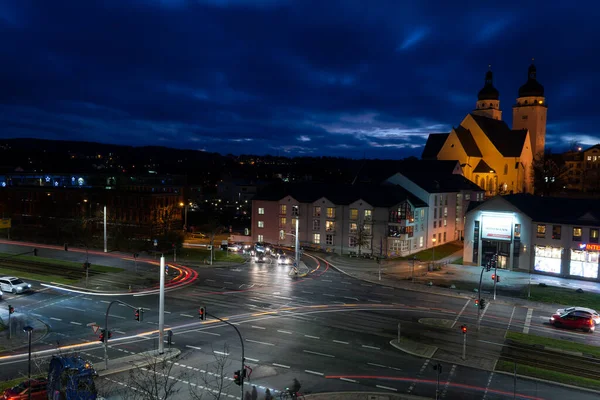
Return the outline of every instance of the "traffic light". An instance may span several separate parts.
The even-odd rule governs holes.
[[[135,320],[139,322],[140,320],[140,309],[136,309],[135,312]]]
[[[492,265],[490,261],[488,261],[486,265],[486,272],[490,272],[492,268]]]
[[[479,307],[479,299],[475,299],[475,303],[476,307]]]
[[[240,370],[238,370],[234,372],[234,383],[239,386],[240,384],[241,386],[241,377]]]
[[[34,256],[37,256],[38,255],[38,251],[37,248],[34,248],[33,251]]]
[[[12,305],[8,305],[9,315],[14,313],[15,311],[14,307]]]
[[[200,307],[198,313],[199,311],[199,319],[201,320],[205,320],[206,316],[205,307]]]
[[[465,325],[461,325],[461,330],[463,334],[466,334],[467,332],[467,326]]]
[[[480,304],[479,304],[481,309],[485,309],[486,304],[486,300],[485,299],[481,299]]]
[[[433,369],[439,373],[437,374],[441,374],[442,372],[442,365],[439,363],[437,363],[433,365]]]
[[[496,274],[492,274],[491,278],[493,279],[491,280],[496,280]]]
[[[496,277],[496,282],[500,282],[500,277],[498,274]]]
[[[105,329],[102,329],[100,332],[99,337],[99,341],[104,342],[105,342],[105,331],[106,333]]]

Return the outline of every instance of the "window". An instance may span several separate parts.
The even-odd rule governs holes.
[[[438,197],[436,194],[434,197],[434,206],[437,206],[438,198]]]
[[[589,238],[589,242],[592,243],[598,243],[599,237],[599,229],[597,228],[590,228]]]
[[[353,220],[357,220],[358,218],[358,209],[350,209],[350,219]]]
[[[295,205],[293,206],[292,207],[292,216],[299,216],[299,206]]]
[[[330,232],[334,232],[335,230],[335,222],[333,221],[326,221],[326,231]]]
[[[464,198],[467,202],[468,201],[470,200],[470,193],[465,193]]]
[[[349,237],[349,247],[353,248],[356,247],[357,240],[356,237]]]
[[[364,220],[367,221],[371,221],[372,219],[372,210],[364,210]]]
[[[443,226],[446,227],[447,225],[447,219],[444,219],[443,222]]]
[[[447,207],[448,203],[448,195],[443,195],[444,199],[444,205],[446,205]]]
[[[356,233],[357,231],[357,223],[350,223],[350,227],[349,232],[352,233]]]
[[[516,238],[520,238],[521,232],[521,224],[515,224],[514,229],[514,237]]]
[[[264,242],[264,236],[262,234],[258,234],[260,235],[257,235],[257,242]]]
[[[286,217],[280,217],[279,220],[279,227],[281,228],[285,228],[286,226],[287,221]]]
[[[335,219],[335,208],[333,208],[329,207],[328,209],[327,207],[327,218],[333,219],[334,217]]]
[[[437,221],[433,221],[433,227],[434,229],[437,228]]]
[[[401,251],[401,242],[403,241],[397,239],[392,241],[390,250],[393,252],[397,253]]]
[[[313,209],[313,216],[316,217],[320,217],[321,215],[321,207],[319,206],[315,206]]]
[[[443,214],[444,217],[447,217],[448,213],[448,207],[444,207]]]
[[[280,215],[286,215],[287,213],[287,205],[280,205],[280,212],[279,210]]]
[[[438,238],[437,242],[440,243],[441,243],[441,233],[438,233]]]
[[[443,242],[446,242],[446,232],[443,232]]]
[[[327,234],[326,237],[326,245],[333,245],[333,235],[331,234]]]
[[[279,233],[279,239],[281,240],[285,240],[286,234],[285,236],[285,232],[284,230],[280,230]]]
[[[369,224],[365,224],[363,228],[363,231],[364,235],[369,236],[372,234],[372,226]]]
[[[553,225],[552,232],[552,239],[556,239],[557,240],[561,239],[561,226],[559,225]]]
[[[321,229],[320,222],[322,222],[318,219],[314,219],[313,222],[313,230],[319,230]]]
[[[528,116],[527,115],[523,115],[522,118],[523,120],[527,120],[528,118]],[[527,104],[527,101],[525,101],[525,104]]]
[[[264,228],[264,221],[258,221],[258,227],[260,228]]]
[[[573,227],[572,236],[573,234],[573,241],[581,241],[582,233],[582,228],[578,227]]]
[[[424,214],[425,210],[423,209],[421,209],[420,212],[420,218],[422,219],[424,218]]]
[[[315,233],[314,235],[313,233],[313,244],[320,244],[321,242],[321,238],[319,233]]]
[[[292,219],[291,220],[291,224],[294,229],[295,229],[298,219],[294,218]]]
[[[546,225],[540,224],[538,224],[537,227],[537,233],[536,237],[539,238],[545,238],[546,229]]]
[[[265,211],[264,213],[264,208],[260,207],[262,208],[258,208],[258,214],[260,215],[264,215]]]
[[[587,156],[587,161],[591,161],[592,159],[592,157],[591,156]]]
[[[420,237],[419,238],[419,247],[423,247],[424,245],[424,237],[422,236]]]
[[[437,217],[437,208],[434,208],[434,219],[438,218]]]

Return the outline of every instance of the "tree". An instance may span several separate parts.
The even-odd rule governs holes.
[[[207,365],[205,370],[201,370],[196,378],[198,382],[196,385],[190,385],[190,394],[192,398],[198,400],[203,399],[205,394],[206,394],[215,400],[219,400],[227,397],[225,390],[233,383],[225,378],[226,370],[228,370],[231,364],[228,359],[229,350],[227,344],[224,344],[222,351],[217,352],[213,352],[215,359],[212,365]]]
[[[180,380],[185,379],[185,374],[183,371],[178,373],[174,373],[175,362],[148,355],[142,363],[143,366],[137,367],[129,371],[129,378],[126,386],[130,389],[123,393],[127,399],[138,400],[154,399],[157,400],[166,400],[175,397],[181,390]],[[176,379],[170,379],[173,375]]]
[[[563,163],[560,162],[559,158],[549,151],[544,154],[540,152],[536,156],[532,164],[532,177],[534,189],[534,193],[540,195],[549,195],[561,191],[566,184],[566,177],[567,170]]]
[[[358,255],[361,255],[362,249],[363,247],[370,248],[371,238],[372,240],[371,233],[371,229],[365,229],[365,223],[359,223],[357,229],[355,240],[355,244],[358,248]]]
[[[210,241],[210,245],[214,248],[214,241],[216,236],[226,231],[226,229],[215,217],[211,217],[206,224],[201,226],[201,230],[206,233],[209,237]]]

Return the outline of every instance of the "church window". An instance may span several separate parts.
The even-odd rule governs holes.
[[[509,165],[505,164],[504,169],[504,175],[507,175],[508,173],[508,166]]]

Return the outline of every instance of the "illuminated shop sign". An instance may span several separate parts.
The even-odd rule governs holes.
[[[512,216],[506,217],[494,216],[482,215],[482,239],[495,240],[508,241],[512,241]]]
[[[580,244],[579,246],[582,250],[584,249],[588,251],[600,251],[600,244]]]

